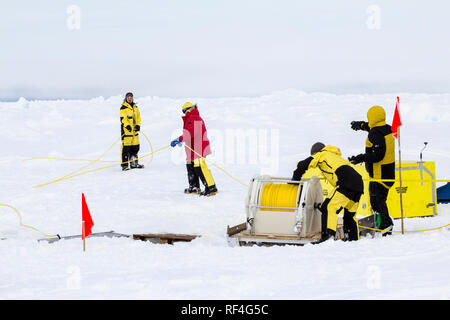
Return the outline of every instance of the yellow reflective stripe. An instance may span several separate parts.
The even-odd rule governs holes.
[[[385,156],[380,163],[381,164],[385,164],[394,163],[395,161],[395,142],[393,137],[392,134],[390,134],[385,136],[385,143],[386,147]]]
[[[215,185],[215,182],[209,169],[207,166],[207,165],[203,158],[203,160],[201,163],[201,167],[200,165],[203,174],[207,183],[208,187]]]
[[[194,167],[200,167],[200,168],[207,183],[208,188],[209,187],[215,185],[215,182],[209,169],[207,166],[205,159],[204,157],[200,158],[194,159]]]
[[[123,138],[123,142],[122,144],[126,146],[138,145],[140,144],[139,140],[139,136],[135,135],[137,136],[126,136]]]

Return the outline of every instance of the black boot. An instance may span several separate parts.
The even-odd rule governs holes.
[[[380,230],[384,230],[382,232],[382,236],[392,235],[392,232],[394,224],[393,225],[392,219],[389,218],[389,220],[383,220],[382,218],[380,225],[378,229]]]
[[[382,235],[385,236],[392,233],[390,232],[382,232],[385,231],[391,231],[393,227],[393,223],[392,219],[389,215],[389,211],[386,203],[389,190],[379,183],[375,182],[370,182],[369,187],[369,192],[372,209],[377,216],[377,229],[381,230]]]
[[[200,192],[200,196],[210,196],[215,195],[218,191],[215,185],[213,185],[209,187],[206,187],[204,191]]]
[[[122,158],[121,168],[122,166],[122,171],[126,171],[130,169],[129,167],[130,165],[129,161],[129,157],[127,153],[126,153],[124,149],[123,151]]]
[[[130,168],[132,169],[136,169],[136,168],[140,169],[144,168],[144,165],[138,163],[137,157],[135,155],[133,158],[133,161],[130,162]]]
[[[383,214],[377,213],[379,212],[374,212],[374,216],[376,221],[375,224],[376,224],[375,228],[379,230],[376,231],[382,233],[382,236],[392,235],[392,230],[394,225],[392,219],[389,215]]]
[[[190,162],[186,164],[187,173],[188,181],[190,187],[195,187],[199,188],[200,186],[199,182],[199,178],[194,168],[194,164],[191,162]]]
[[[329,240],[334,240],[336,233],[336,232],[330,229],[325,230],[327,231],[322,232],[321,239],[317,241],[311,243],[315,245],[315,244],[319,244]]]
[[[192,162],[190,162],[186,164],[189,187],[184,190],[185,194],[190,194],[194,193],[199,194],[201,191],[199,182],[199,178],[196,173],[194,169],[194,166]]]
[[[358,222],[355,221],[354,217],[356,213],[355,212],[351,212],[347,209],[344,209],[343,224],[344,237],[343,238],[344,241],[352,241],[359,240],[359,235]]]
[[[201,190],[199,187],[194,186],[190,186],[184,190],[184,193],[189,194],[200,194]]]

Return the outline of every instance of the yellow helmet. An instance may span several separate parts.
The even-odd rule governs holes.
[[[185,113],[190,109],[194,107],[194,106],[195,105],[190,102],[186,102],[182,107],[182,112]]]

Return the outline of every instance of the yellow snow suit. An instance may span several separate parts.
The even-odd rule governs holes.
[[[368,124],[370,130],[366,142],[366,160],[365,158],[366,168],[370,177],[374,179],[395,179],[395,140],[392,134],[392,129],[385,121],[386,117],[384,109],[379,106],[374,106],[367,112]],[[389,189],[393,184],[393,182],[378,182],[386,188]]]
[[[123,102],[120,109],[121,132],[122,138],[122,146],[132,146],[139,145],[139,136],[138,131],[140,130],[141,120],[140,111],[135,103],[130,104],[126,102]]]
[[[328,229],[336,232],[338,220],[338,214],[342,212],[344,215],[344,233],[348,234],[350,240],[359,240],[359,232],[357,220],[355,216],[360,198],[363,193],[363,181],[361,175],[354,170],[350,165],[350,163],[342,158],[340,150],[336,146],[327,145],[318,152],[298,163],[297,168],[294,172],[292,180],[299,181],[307,170],[311,168],[319,168],[327,180],[335,189],[328,197],[321,206],[322,216],[322,232]]]

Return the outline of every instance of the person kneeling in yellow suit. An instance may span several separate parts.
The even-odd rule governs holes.
[[[300,181],[305,172],[310,168],[319,168],[327,180],[335,189],[325,200],[321,206],[322,218],[322,230],[321,239],[315,243],[320,243],[329,239],[334,239],[338,221],[338,214],[343,211],[344,229],[344,240],[359,240],[359,231],[356,213],[359,201],[364,191],[363,181],[361,175],[354,169],[350,165],[350,163],[342,158],[340,150],[336,147],[330,145],[326,146],[320,142],[316,142],[311,149],[311,156],[299,162],[292,178],[293,181]]]

